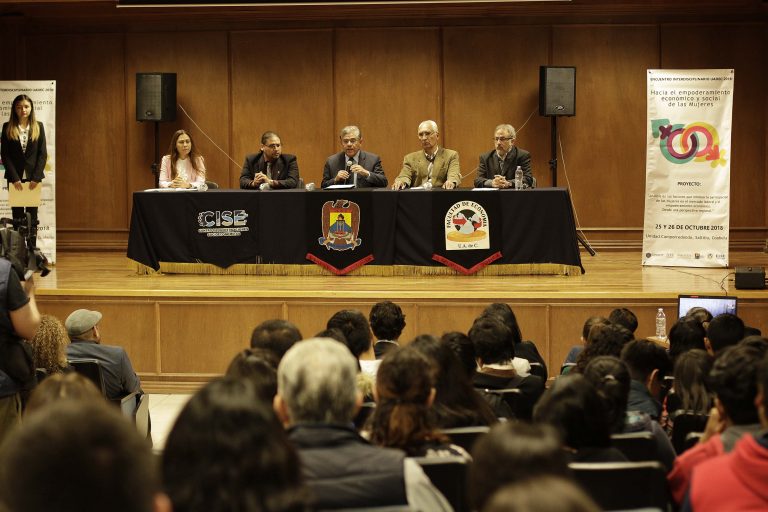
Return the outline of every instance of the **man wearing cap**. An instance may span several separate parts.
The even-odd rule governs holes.
[[[102,367],[106,391],[108,399],[117,399],[133,392],[142,392],[140,381],[134,370],[126,352],[122,347],[105,345],[101,345],[101,337],[97,325],[102,318],[101,312],[82,309],[77,309],[66,318],[65,325],[71,342],[67,347],[67,358],[72,359],[81,359],[86,358],[98,360]]]

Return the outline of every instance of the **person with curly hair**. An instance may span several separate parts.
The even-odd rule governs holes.
[[[31,341],[34,362],[37,368],[44,369],[48,375],[65,372],[69,367],[67,360],[66,347],[69,343],[69,338],[66,330],[63,324],[54,316],[53,315],[41,315],[41,321],[38,329],[34,337]]]

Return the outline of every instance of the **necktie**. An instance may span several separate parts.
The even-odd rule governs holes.
[[[271,162],[267,162],[265,175],[266,174],[267,175],[269,179],[274,179],[271,168]]]
[[[437,155],[434,154],[430,155],[426,155],[426,157],[429,163],[428,166],[427,181],[431,182],[434,163],[434,161],[436,156]]]
[[[349,171],[352,172],[351,168],[355,163],[353,158],[349,158],[347,165],[347,168],[351,170]],[[353,184],[354,188],[357,188],[357,177],[358,179],[357,173],[352,173],[353,181]]]

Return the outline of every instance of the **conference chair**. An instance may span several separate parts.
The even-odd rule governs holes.
[[[541,363],[535,362],[530,362],[530,374],[538,377],[542,379],[546,384],[547,378],[547,371],[545,367]]]
[[[357,430],[361,430],[365,425],[368,419],[373,413],[376,407],[376,402],[363,402],[361,407],[357,414],[353,420],[353,422]]]
[[[572,368],[570,369],[572,370],[568,370],[569,372],[573,370],[571,369],[576,366],[576,363],[565,363],[561,366],[560,375],[563,375],[565,371],[568,368]]]
[[[120,408],[123,414],[134,421],[139,432],[144,438],[148,438],[150,434],[149,405],[149,399],[148,395],[144,393],[133,392],[117,399],[108,400]],[[101,392],[106,399],[106,388],[101,365],[99,361],[95,359],[69,359],[68,364],[74,368],[76,372],[91,380]]]
[[[642,462],[586,463],[570,463],[569,466],[573,473],[575,480],[592,499],[605,511],[631,510],[649,508],[665,511],[670,510],[671,501],[666,476],[666,471],[661,463],[656,461]]]
[[[498,389],[475,388],[491,407],[498,418],[506,418],[511,419],[520,417],[518,412],[521,406],[519,405],[523,398],[522,391],[516,388]]]
[[[456,512],[469,512],[470,510],[467,492],[467,476],[470,464],[464,457],[418,457],[414,459],[422,468],[433,484],[445,497]]]
[[[704,432],[709,416],[704,414],[698,414],[688,410],[679,410],[674,412],[669,416],[673,423],[671,437],[672,444],[678,456],[685,451],[690,446],[686,446],[686,439],[689,434],[695,432],[699,433]]]
[[[205,183],[206,185],[208,190],[216,189],[220,188],[219,187],[218,183],[211,181],[206,180]]]
[[[641,431],[642,432],[623,433],[611,435],[611,442],[613,446],[621,451],[626,456],[629,461],[659,461],[659,456],[657,446],[653,434],[647,431]]]
[[[468,452],[471,452],[476,441],[481,437],[487,434],[490,429],[488,426],[475,426],[471,427],[463,427],[446,429],[442,429],[441,432],[447,435],[450,439],[452,443],[462,447]]]

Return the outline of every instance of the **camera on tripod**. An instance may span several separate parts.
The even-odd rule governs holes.
[[[14,219],[0,218],[0,257],[9,260],[18,276],[23,281],[36,272],[40,272],[41,277],[45,277],[50,271],[47,266],[48,261],[44,254],[35,245],[37,226],[33,225],[30,213],[26,213],[24,218]]]

